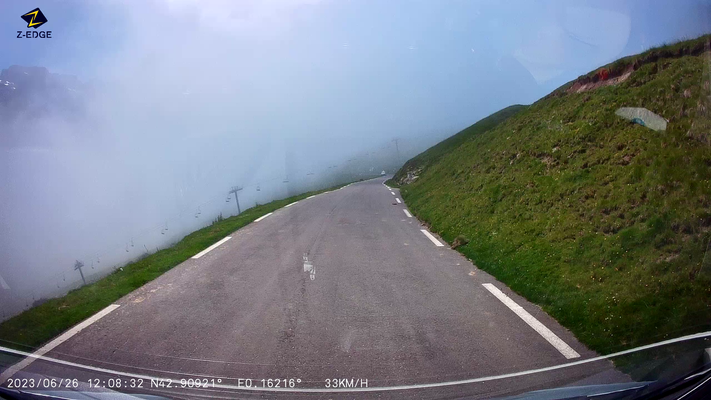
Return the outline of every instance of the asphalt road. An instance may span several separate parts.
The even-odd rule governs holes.
[[[221,384],[238,385],[238,378],[253,378],[252,385],[262,385],[261,379],[295,378],[295,388],[327,388],[330,379],[353,378],[359,388],[366,379],[368,388],[428,384],[493,376],[558,365],[595,356],[547,314],[519,296],[446,245],[439,247],[422,232],[418,219],[408,217],[398,191],[385,188],[382,177],[303,200],[233,233],[230,239],[200,257],[185,262],[115,303],[120,306],[46,354],[50,357],[91,366],[147,376],[170,377],[177,383],[182,378],[219,379]],[[178,397],[277,397],[366,398],[497,397],[548,387],[626,379],[605,361],[528,375],[450,386],[396,391],[311,393],[253,392],[223,388],[193,389],[150,387],[150,381],[131,391]],[[492,283],[581,356],[570,360],[482,284]],[[104,382],[111,374],[36,360],[15,377],[37,374],[86,380],[95,376]]]

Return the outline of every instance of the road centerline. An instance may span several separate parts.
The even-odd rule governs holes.
[[[549,329],[504,293],[491,283],[484,283],[483,286],[496,297],[553,346],[567,359],[576,358],[580,357],[580,354],[573,349]]]

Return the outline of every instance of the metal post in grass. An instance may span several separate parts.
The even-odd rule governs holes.
[[[238,210],[238,215],[241,214],[241,211],[238,198],[238,193],[236,193],[244,188],[237,186],[233,186],[229,193],[234,193]]]
[[[399,146],[398,144],[399,140],[400,139],[396,138],[392,140],[395,144],[396,149],[397,161],[399,164],[401,157],[400,159]]]
[[[76,260],[74,267],[75,270],[79,270],[83,283],[83,285],[86,285],[85,277],[84,276],[82,270],[83,265],[84,267],[84,263],[78,260]]]

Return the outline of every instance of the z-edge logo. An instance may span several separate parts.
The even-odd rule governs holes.
[[[48,22],[46,18],[39,8],[37,8],[21,16],[22,19],[27,22],[27,28],[31,27],[36,29],[47,22]]]
[[[21,16],[21,17],[27,24],[27,28],[34,28],[34,30],[17,31],[17,38],[33,39],[37,38],[44,39],[52,39],[52,30],[38,30],[36,29],[48,22],[48,20],[39,8],[35,8],[35,9]]]

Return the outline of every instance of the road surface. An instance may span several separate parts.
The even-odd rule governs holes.
[[[295,379],[295,388],[324,388],[343,385],[373,388],[429,384],[486,377],[554,366],[595,356],[541,309],[529,303],[446,245],[411,216],[397,189],[386,188],[381,177],[309,198],[281,209],[237,231],[196,258],[192,258],[118,301],[113,309],[45,354],[49,357],[108,370],[155,377],[217,379],[221,384],[238,385],[237,378],[252,379],[252,385],[261,385],[261,379]],[[547,387],[625,378],[604,361],[576,367],[467,384],[396,391],[347,393],[346,398],[496,397]],[[136,392],[194,398],[205,396],[245,396],[293,398],[294,393],[241,391],[218,387],[198,390],[154,387],[147,380]],[[112,374],[35,360],[14,377],[41,375],[76,378],[83,382],[93,377],[105,384]],[[300,393],[298,397],[339,398],[337,393]]]

